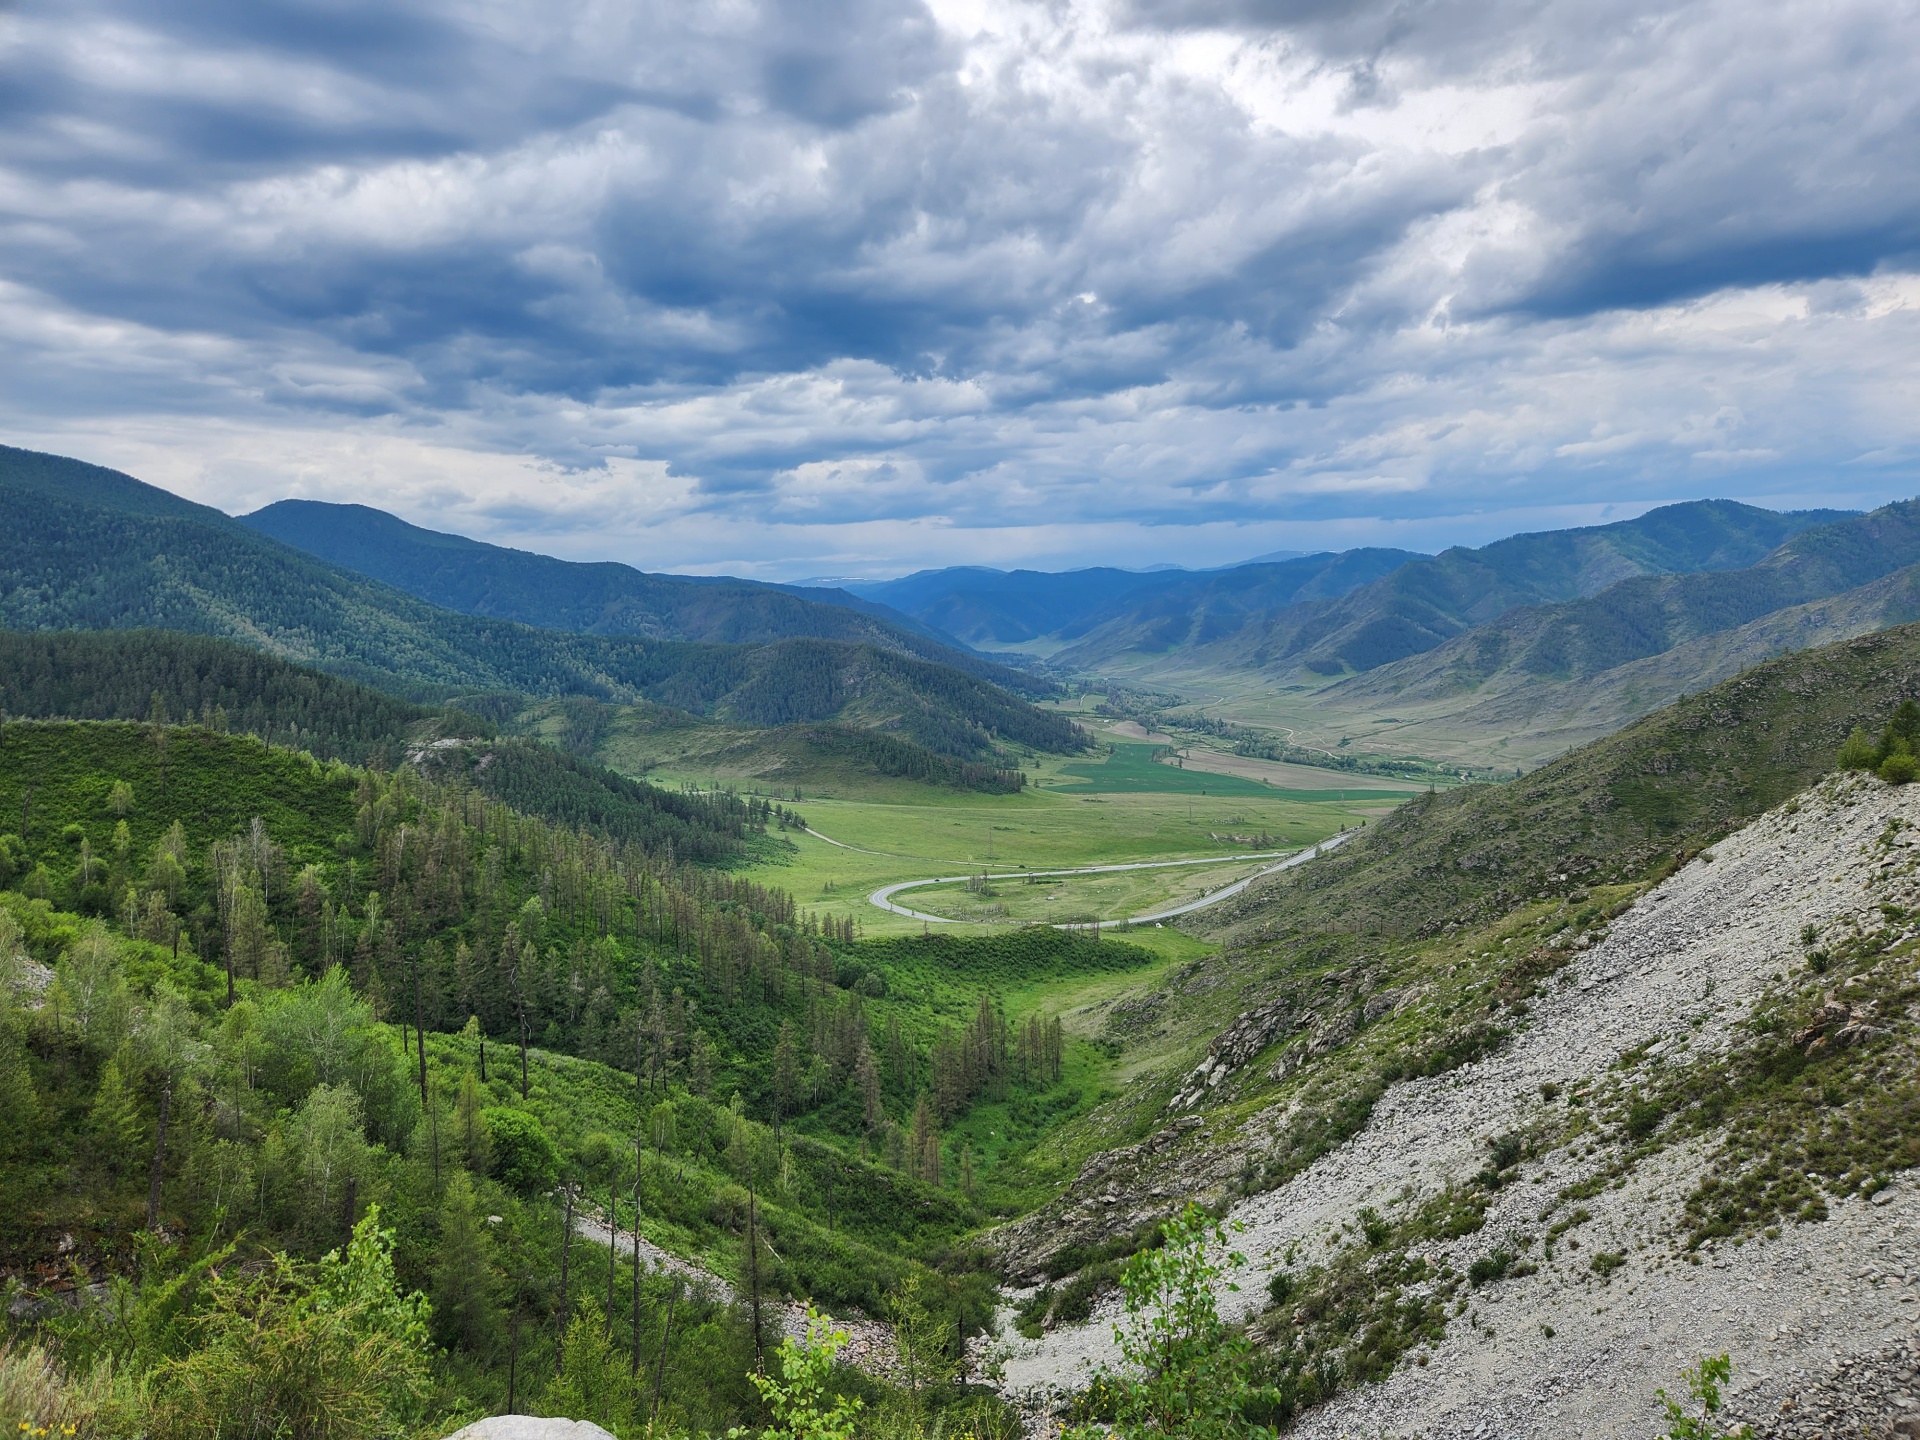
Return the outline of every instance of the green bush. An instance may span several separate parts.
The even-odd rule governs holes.
[[[494,1173],[503,1183],[524,1194],[540,1193],[552,1188],[558,1175],[558,1160],[552,1143],[538,1120],[523,1111],[505,1107],[487,1107],[481,1112],[494,1154]]]
[[[212,1435],[324,1435],[339,1440],[382,1440],[407,1434],[421,1416],[428,1389],[427,1304],[418,1294],[403,1298],[397,1293],[392,1266],[392,1234],[379,1228],[377,1206],[358,1224],[344,1260],[336,1253],[311,1270],[279,1255],[269,1269],[209,1279],[210,1310],[196,1321],[200,1348],[159,1365],[150,1380],[149,1434],[156,1440],[193,1440]]]

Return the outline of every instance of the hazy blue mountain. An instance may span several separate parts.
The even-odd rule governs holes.
[[[1143,572],[1104,567],[1061,572],[960,567],[922,572],[893,581],[850,587],[867,598],[879,600],[947,634],[977,646],[1015,645],[1042,638],[1072,642],[1117,619],[1144,631],[1141,648],[1163,649],[1195,634],[1215,635],[1229,614],[1239,617],[1306,599],[1333,597],[1386,573],[1416,556],[1399,550],[1357,550],[1338,555],[1323,553],[1204,571],[1172,568]]]
[[[1432,557],[1409,557],[1383,575],[1327,598],[1303,594],[1293,602],[1248,612],[1238,627],[1194,623],[1179,645],[1183,664],[1219,669],[1304,670],[1325,675],[1368,670],[1432,649],[1517,607],[1576,600],[1637,576],[1744,569],[1799,533],[1846,518],[1849,512],[1823,511],[1780,513],[1730,501],[1698,501],[1661,507],[1635,519],[1606,525],[1514,536],[1477,549],[1457,547]],[[1138,653],[1163,653],[1177,624],[1159,607],[1144,603],[1106,622],[1056,658],[1064,665],[1094,668]],[[1211,578],[1229,586],[1244,567]],[[1213,593],[1202,586],[1196,602]]]
[[[618,562],[573,562],[422,528],[368,506],[288,499],[239,518],[241,523],[325,561],[384,582],[436,605],[469,614],[582,633],[639,635],[657,639],[749,643],[796,637],[872,641],[951,663],[952,647],[906,616],[841,590],[803,590],[726,577],[691,577],[651,574]]]
[[[985,567],[951,567],[924,571],[893,580],[845,587],[863,598],[883,603],[971,646],[1010,646],[1072,630],[1123,597],[1146,594],[1178,583],[1190,573],[1178,570],[1144,573],[1110,567],[1096,567],[1066,572],[1006,571]]]

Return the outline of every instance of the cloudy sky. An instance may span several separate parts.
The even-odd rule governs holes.
[[[1421,548],[1634,513],[1665,500],[1724,494],[1772,504],[1870,504],[1920,489],[1920,2],[1693,0],[1057,0],[0,0],[0,439],[104,462],[235,512],[290,494],[375,503],[421,523],[574,557],[771,576],[880,576],[937,563],[1222,563],[1264,551],[1375,542]]]

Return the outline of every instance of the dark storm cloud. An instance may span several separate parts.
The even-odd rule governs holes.
[[[643,3],[371,0],[38,0],[0,13],[0,373],[11,425],[159,434],[167,416],[217,417],[235,433],[385,434],[396,445],[530,456],[604,501],[610,484],[715,523],[861,526],[883,517],[932,525],[1221,522],[1506,507],[1529,484],[1592,497],[1796,483],[1814,467],[1899,471],[1920,444],[1897,404],[1920,231],[1915,6],[1128,0],[1110,10],[1014,0]],[[522,514],[525,505],[471,481],[476,514]],[[440,497],[468,483],[420,462]]]

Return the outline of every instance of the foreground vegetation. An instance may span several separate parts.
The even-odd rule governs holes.
[[[0,854],[0,1243],[30,1343],[55,1358],[58,1404],[87,1407],[97,1433],[194,1433],[244,1332],[272,1333],[294,1371],[362,1355],[375,1397],[340,1397],[341,1434],[389,1434],[516,1406],[562,1405],[628,1434],[648,1424],[711,1432],[764,1417],[764,1399],[746,1378],[771,1352],[780,1296],[923,1327],[951,1376],[958,1345],[987,1322],[994,1280],[965,1237],[1033,1199],[1007,1163],[1100,1094],[1103,1052],[1073,1041],[1044,1009],[1009,1009],[1004,996],[1147,969],[1152,954],[1045,928],[970,943],[943,937],[864,941],[751,880],[687,864],[669,837],[653,845],[559,827],[513,810],[450,776],[356,769],[204,726],[17,721],[0,728],[0,814],[19,818]],[[689,1289],[665,1272],[632,1277],[605,1246],[568,1238],[568,1216],[610,1215],[713,1277]],[[948,1378],[910,1394],[848,1373],[882,1427],[927,1404],[974,1416],[981,1403]]]

